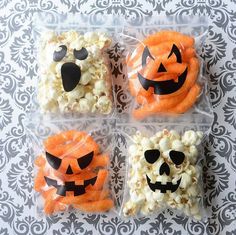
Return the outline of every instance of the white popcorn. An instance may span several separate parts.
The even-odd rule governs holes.
[[[98,33],[92,32],[86,32],[84,35],[85,42],[86,41],[98,41],[99,39],[98,35],[96,34]]]
[[[188,192],[189,196],[193,196],[194,197],[198,195],[199,195],[200,191],[199,193],[198,187],[197,187],[194,185],[193,185],[188,188]]]
[[[139,144],[141,142],[142,138],[142,135],[138,130],[135,135],[133,137],[133,141],[134,143]]]
[[[180,140],[180,136],[177,131],[173,130],[170,130],[169,134],[170,136],[170,140]]]
[[[61,77],[61,68],[63,64],[63,62],[58,62],[55,67],[56,72],[56,76],[59,77]],[[52,71],[52,68],[51,69]]]
[[[54,111],[65,112],[70,112],[89,113],[98,112],[104,114],[109,114],[112,110],[112,105],[111,86],[109,73],[107,65],[107,59],[103,53],[104,48],[110,45],[111,41],[109,37],[105,34],[100,32],[89,32],[84,35],[74,31],[68,31],[57,35],[56,33],[50,32],[42,37],[39,54],[39,65],[41,74],[39,83],[38,96],[39,103],[43,112],[50,112]],[[80,67],[81,73],[79,84],[71,91],[65,92],[62,84],[61,71],[63,64],[68,62],[73,63]],[[66,53],[60,61],[53,61],[53,55],[55,51],[61,50],[60,45],[65,45],[67,49]],[[83,47],[87,49],[88,57],[84,60],[75,59],[74,49],[79,50]]]
[[[88,71],[83,73],[82,74],[80,80],[80,82],[79,83],[83,85],[87,85],[91,80],[91,75]]]
[[[169,137],[165,137],[161,138],[161,139],[159,143],[160,149],[160,150],[164,152],[165,151],[169,149],[170,149],[170,142],[168,138]]]
[[[153,199],[157,202],[161,202],[164,198],[164,194],[157,191],[156,190],[153,194]]]
[[[95,104],[96,100],[96,99],[91,92],[87,92],[85,95],[85,97],[91,105]]]
[[[131,215],[133,216],[139,212],[142,214],[147,216],[154,212],[158,209],[165,206],[182,210],[187,215],[192,216],[196,219],[201,219],[199,199],[201,197],[201,193],[199,184],[200,178],[200,168],[195,165],[198,154],[196,146],[202,137],[201,134],[193,131],[186,131],[182,137],[174,130],[169,131],[165,129],[148,138],[138,131],[136,133],[133,137],[133,144],[129,146],[129,163],[131,166],[128,180],[128,184],[130,196],[130,200],[124,206],[123,211],[126,216]],[[168,188],[164,193],[157,189],[153,192],[150,188],[147,181],[147,175],[151,184],[166,186],[171,184],[176,185],[178,181],[181,181],[176,191],[172,192]],[[144,151],[152,149],[158,149],[160,152],[160,156],[152,163],[147,162],[144,155]],[[169,154],[171,150],[179,151],[185,153],[185,158],[183,162],[176,165],[170,157]],[[160,169],[165,161],[168,166],[171,173],[164,172],[161,176]]]
[[[191,181],[191,175],[190,175],[186,173],[182,173],[181,176],[180,188],[182,188],[187,189],[187,188],[189,185]]]
[[[134,191],[130,193],[130,197],[132,202],[138,204],[140,204],[144,202],[145,198],[143,194],[142,193],[138,193],[135,191]]]
[[[142,137],[141,144],[141,145],[143,149],[144,150],[152,148],[153,146],[152,142],[148,139],[150,138],[145,137],[143,139]]]
[[[84,90],[83,86],[79,85],[77,85],[77,87],[72,91],[68,93],[66,93],[66,95],[68,99],[69,103],[78,102],[76,101],[84,96]]]
[[[195,132],[192,130],[188,130],[190,131],[186,131],[183,136],[182,138],[182,142],[186,145],[188,146],[192,145],[196,145],[200,144],[202,137],[202,136],[201,132]]]
[[[184,150],[184,146],[182,142],[180,140],[177,139],[173,140],[173,141],[171,145],[172,149],[174,150],[183,152]]]
[[[128,201],[125,205],[123,210],[124,216],[128,216],[135,215],[137,210],[136,204],[134,202],[130,201]]]
[[[97,109],[103,114],[107,114],[111,112],[112,108],[112,103],[110,99],[106,96],[103,96],[99,98],[96,104]]]
[[[88,100],[84,98],[81,98],[79,101],[80,111],[81,113],[85,113],[89,111],[90,109],[90,104]]]

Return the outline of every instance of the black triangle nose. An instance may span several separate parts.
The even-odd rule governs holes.
[[[66,174],[73,174],[73,172],[71,166],[69,165],[67,169]]]
[[[71,91],[76,87],[80,80],[81,76],[81,72],[80,67],[75,64],[76,63],[69,62],[68,63],[64,63],[61,68],[61,74],[63,87],[66,92],[70,92]]]
[[[165,162],[161,165],[160,170],[160,175],[163,175],[165,173],[168,177],[170,173],[170,169],[167,163]]]
[[[158,72],[167,72],[163,64],[161,63],[158,69]]]

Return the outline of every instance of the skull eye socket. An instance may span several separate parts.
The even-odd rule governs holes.
[[[56,62],[58,62],[62,60],[65,56],[67,52],[67,47],[64,45],[63,45],[59,46],[59,48],[61,50],[55,50],[53,56],[53,60]]]
[[[86,48],[83,47],[79,50],[74,49],[73,53],[74,53],[75,58],[81,60],[85,60],[88,56],[88,52]]]
[[[47,152],[46,153],[46,158],[50,166],[56,170],[59,169],[60,166],[62,161],[60,158],[58,158]]]
[[[171,150],[169,154],[170,157],[174,164],[179,165],[183,163],[185,156],[185,154],[181,152],[173,150]]]
[[[82,157],[77,159],[78,164],[81,169],[83,169],[87,167],[91,162],[93,158],[94,154],[93,150],[92,152],[91,152],[86,155]]]
[[[157,149],[153,149],[149,150],[146,150],[144,154],[146,161],[151,164],[155,163],[158,159],[160,155],[160,151]]]

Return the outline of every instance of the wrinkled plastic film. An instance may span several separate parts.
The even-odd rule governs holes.
[[[203,202],[202,167],[203,154],[202,143],[203,139],[206,134],[203,127],[197,129],[190,126],[187,128],[179,124],[137,123],[125,123],[118,125],[120,133],[126,140],[126,146],[123,146],[122,153],[127,155],[127,159],[126,182],[120,214],[123,218],[149,216],[155,215],[168,208],[183,216],[191,217],[197,220],[205,219],[205,212]]]
[[[112,136],[105,126],[97,126],[92,122],[87,121],[90,127],[79,129],[75,129],[76,125],[72,123],[66,125],[66,128],[62,128],[63,123],[48,123],[44,125],[44,130],[50,130],[50,133],[37,134],[35,130],[29,133],[29,138],[31,139],[33,154],[35,154],[34,167],[35,167],[34,186],[36,193],[36,209],[38,215],[50,215],[74,209],[82,212],[93,213],[104,213],[111,210],[115,212],[115,203],[112,191],[109,186],[110,168],[110,160],[112,148]]]
[[[192,19],[188,18],[178,19],[160,19],[156,22],[154,17],[143,20],[142,24],[129,26],[128,22],[123,29],[121,37],[127,50],[126,62],[127,68],[127,75],[129,84],[128,91],[134,99],[129,111],[131,117],[137,120],[147,120],[151,117],[183,115],[187,113],[195,115],[212,117],[212,112],[210,104],[208,100],[208,83],[203,68],[203,64],[200,55],[207,32],[208,26],[206,21],[201,18]]]
[[[108,16],[98,17],[100,15],[91,17],[84,15],[75,16],[71,14],[64,15],[56,14],[54,15],[40,14],[34,19],[35,25],[34,32],[37,45],[37,54],[39,69],[39,73],[36,94],[40,111],[45,116],[58,117],[64,117],[64,115],[73,115],[78,117],[85,116],[97,117],[97,115],[104,116],[113,116],[115,111],[115,104],[112,87],[113,83],[110,68],[110,61],[107,52],[116,41],[115,36],[119,30],[117,25],[116,19]]]

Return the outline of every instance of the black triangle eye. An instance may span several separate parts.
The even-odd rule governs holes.
[[[73,52],[76,59],[81,60],[85,60],[88,56],[88,52],[86,48],[83,47],[79,50],[74,49],[74,52]]]
[[[93,158],[94,154],[93,150],[92,152],[91,152],[84,156],[77,159],[78,164],[81,169],[83,169],[87,167],[91,162]]]
[[[179,165],[183,163],[185,156],[186,155],[182,152],[171,150],[169,154],[170,157],[174,164]]]
[[[160,65],[158,69],[158,72],[167,72],[163,64],[161,62]]]
[[[149,57],[154,60],[153,56],[151,54],[147,46],[144,48],[144,50],[142,56],[142,65],[143,67],[146,66],[147,62],[147,58]]]
[[[60,47],[59,45],[59,50],[54,51],[53,58],[54,61],[57,62],[61,61],[63,59],[67,52],[67,47],[65,45],[61,45]]]
[[[157,149],[153,149],[149,150],[146,150],[144,154],[146,161],[151,164],[155,163],[158,159],[160,155],[160,151]]]
[[[60,165],[61,165],[61,161],[63,161],[59,158],[58,158],[47,152],[46,153],[46,158],[50,166],[56,170],[59,169]]]

